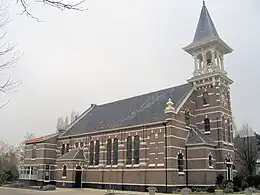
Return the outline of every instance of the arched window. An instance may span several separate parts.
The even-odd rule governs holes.
[[[210,154],[208,158],[209,162],[209,167],[213,167],[213,161],[212,163],[213,159],[212,161],[212,155]]]
[[[189,110],[185,110],[185,122],[186,126],[190,126],[190,111]]]
[[[132,138],[133,137],[129,136],[127,138],[127,152],[126,156],[127,160],[126,158],[126,164],[132,164]]]
[[[209,132],[210,130],[210,122],[209,118],[205,118],[204,121],[204,126],[205,132]]]
[[[204,92],[203,95],[203,105],[205,105],[209,104],[208,97],[208,92]]]
[[[107,141],[107,165],[111,165],[111,159],[112,145],[112,141],[113,140],[109,139]]]
[[[94,163],[94,143],[93,139],[90,143],[90,148],[89,152],[90,150],[89,155],[89,165],[93,165]]]
[[[65,177],[67,176],[67,166],[65,164],[63,167],[63,171],[62,176]]]
[[[84,147],[84,143],[82,142],[80,142],[80,148],[83,148]]]
[[[69,152],[69,144],[66,144],[66,153]]]
[[[99,160],[100,146],[100,142],[101,141],[97,140],[95,146],[95,165],[98,165],[99,164]]]
[[[79,143],[77,141],[75,144],[75,148],[78,148],[79,147]]]
[[[65,144],[62,144],[61,151],[61,155],[64,155],[65,153]]]
[[[183,172],[184,168],[184,162],[183,155],[184,154],[180,153],[178,155],[178,170],[179,172]]]
[[[117,165],[118,163],[118,139],[116,138],[114,138],[113,149],[113,165]]]
[[[139,155],[140,143],[140,139],[138,135],[134,136],[134,164],[139,164]]]

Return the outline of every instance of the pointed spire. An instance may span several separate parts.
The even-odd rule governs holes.
[[[214,24],[209,13],[205,4],[205,1],[203,0],[203,4],[199,20],[196,31],[193,41],[193,45],[194,44],[198,43],[202,41],[214,39],[219,36],[216,29]]]

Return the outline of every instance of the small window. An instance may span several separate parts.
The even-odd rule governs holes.
[[[210,122],[209,118],[205,118],[204,121],[204,126],[205,132],[209,132],[210,130]]]
[[[84,143],[82,142],[80,142],[80,148],[83,148],[84,147]]]
[[[209,157],[208,161],[209,159],[209,167],[213,167],[213,161],[212,163],[213,159],[212,161],[212,155],[209,155],[208,159]]]
[[[67,173],[67,166],[65,164],[63,167],[63,172],[62,176],[65,177],[66,177]]]
[[[180,153],[178,155],[178,170],[179,172],[183,172],[184,168],[184,162],[183,155],[184,154]]]
[[[208,97],[208,92],[204,92],[203,95],[203,105],[208,105],[209,104]]]
[[[70,148],[69,144],[66,144],[66,153],[69,152],[69,146]]]
[[[186,126],[190,126],[190,111],[189,110],[185,110],[185,122]]]
[[[78,148],[79,147],[79,143],[77,141],[75,144],[75,148]]]

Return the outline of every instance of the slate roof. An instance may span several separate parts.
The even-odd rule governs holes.
[[[217,38],[219,38],[219,36],[216,29],[214,24],[208,11],[206,5],[205,7],[205,3],[203,1],[203,6],[201,11],[200,16],[197,27],[196,32],[194,37],[193,42],[192,44],[196,44],[203,41],[211,40]]]
[[[197,26],[194,38],[192,43],[185,47],[183,49],[190,54],[193,55],[194,49],[198,46],[200,47],[201,44],[203,44],[211,42],[211,43],[214,42],[218,44],[218,48],[223,54],[227,54],[232,52],[233,51],[219,36],[215,26],[212,20],[204,1],[203,0],[203,5],[201,11],[199,20]]]
[[[133,97],[126,99],[113,102],[101,105],[94,106],[92,110],[83,114],[85,116],[80,116],[78,122],[70,127],[61,137],[68,136],[109,129],[127,126],[134,125],[149,123],[153,122],[162,121],[165,119],[165,115],[164,110],[168,99],[171,98],[175,105],[176,108],[183,100],[193,88],[192,84],[188,84],[190,83],[169,88]]]
[[[205,136],[203,132],[202,132],[197,128],[191,128],[190,133],[189,131],[188,137],[186,143],[186,145],[199,144],[205,144],[216,145],[213,140],[206,136]]]
[[[58,160],[85,160],[85,158],[84,154],[83,149],[73,149],[71,150],[60,157],[59,156]]]

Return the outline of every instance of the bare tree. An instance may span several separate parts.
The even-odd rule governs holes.
[[[56,128],[58,132],[61,130],[65,130],[68,126],[76,120],[77,120],[77,119],[79,115],[79,113],[74,111],[75,110],[73,110],[70,115],[70,119],[69,121],[69,116],[66,116],[65,119],[63,117],[59,117],[58,119]]]
[[[16,149],[16,152],[17,158],[21,164],[24,160],[25,154],[25,142],[28,140],[35,138],[35,137],[34,133],[30,133],[28,131],[24,137],[24,139]]]
[[[256,161],[258,157],[257,141],[253,131],[251,127],[247,124],[244,124],[240,129],[234,140],[235,148],[235,154],[236,158],[235,159],[238,171],[244,176],[252,176],[255,171],[256,165]]]
[[[81,11],[85,10],[83,7],[83,2],[84,4],[85,0],[79,0],[75,3],[68,3],[68,0],[30,0],[38,3],[42,3],[42,4],[57,8],[61,10],[72,10]],[[37,17],[30,13],[32,12],[28,10],[30,3],[28,3],[28,0],[16,0],[16,3],[20,4],[23,8],[22,14],[26,14],[26,15],[39,21]]]
[[[1,58],[0,69],[0,95],[6,94],[15,90],[20,83],[20,81],[14,81],[10,76],[4,75],[6,70],[7,71],[10,67],[11,68],[17,63],[20,58],[20,53],[17,51],[15,51],[16,47],[16,44],[11,43],[8,41],[6,39],[7,32],[4,31],[6,25],[10,22],[9,17],[9,13],[6,8],[2,8],[4,7],[0,5],[0,54]],[[0,103],[0,108],[4,107],[4,106],[10,102],[10,99],[5,101],[3,99]]]

